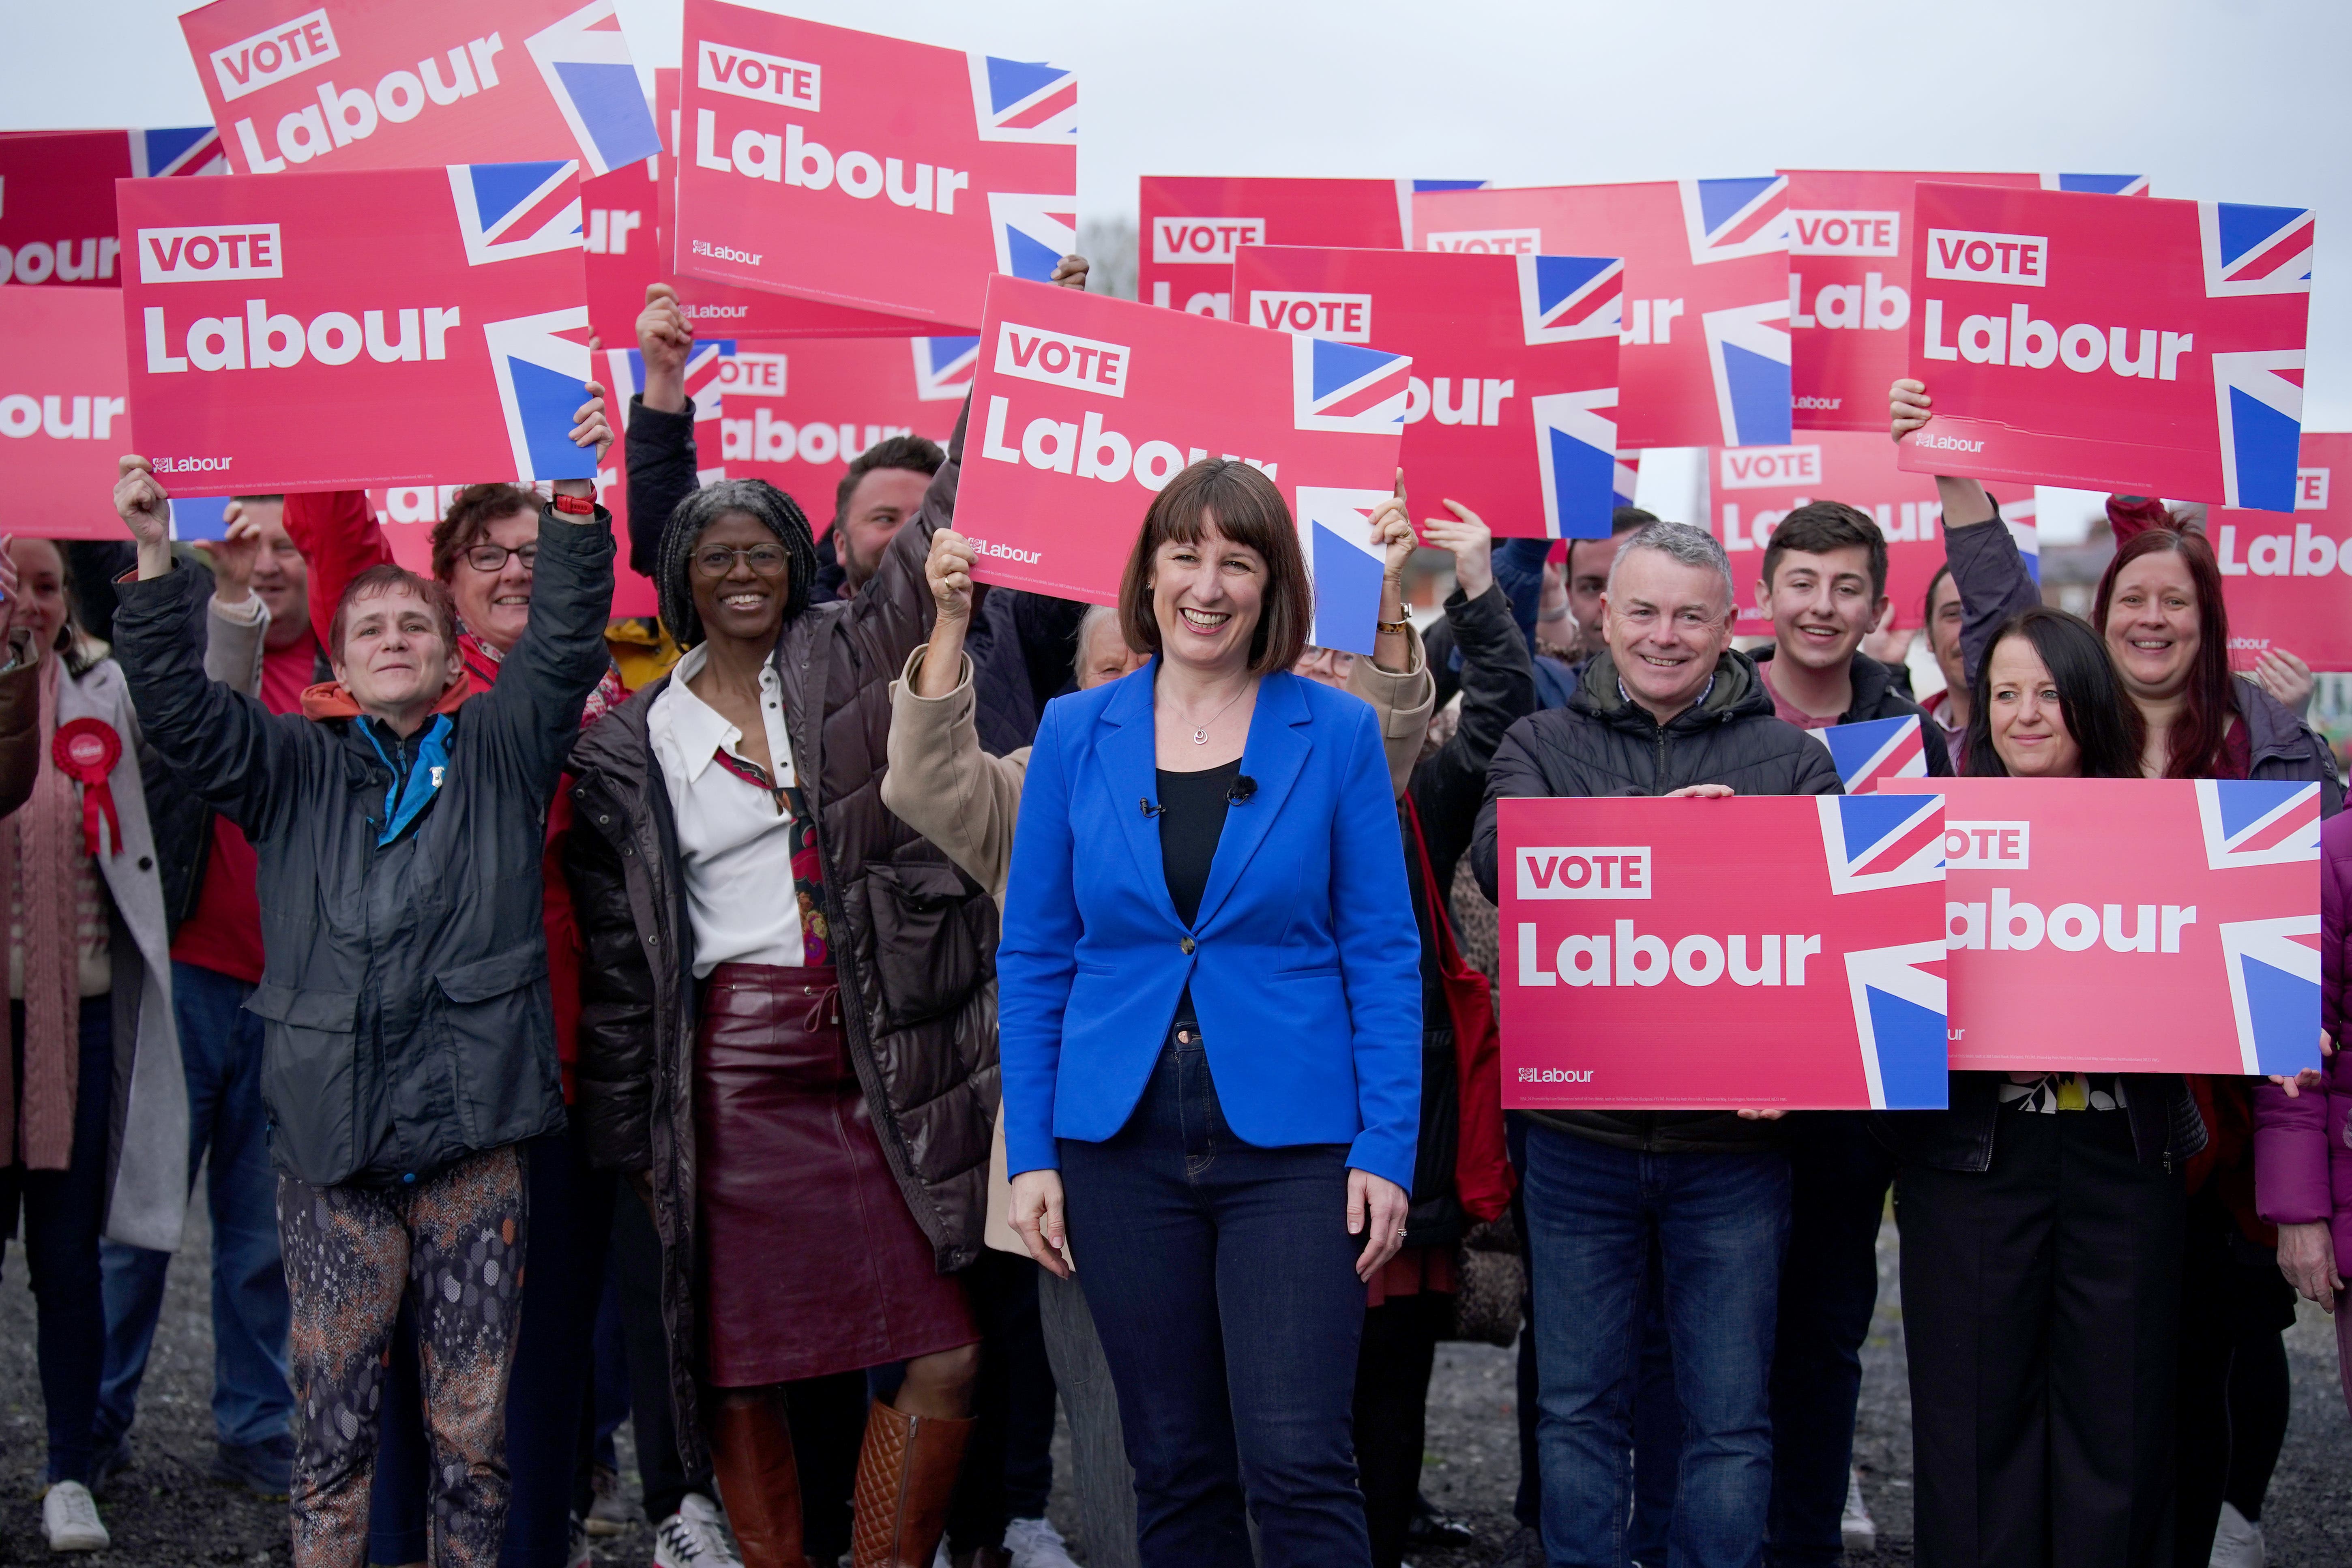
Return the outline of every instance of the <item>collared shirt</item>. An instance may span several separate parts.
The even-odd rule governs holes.
[[[796,779],[782,704],[781,682],[771,661],[761,669],[761,706],[776,791],[772,792],[715,762],[721,748],[740,758],[741,731],[695,694],[687,684],[707,663],[707,646],[691,649],[680,659],[648,712],[649,736],[671,800],[683,869],[698,979],[721,963],[734,962],[799,967],[806,962],[801,912],[793,890],[792,818],[779,794]]]

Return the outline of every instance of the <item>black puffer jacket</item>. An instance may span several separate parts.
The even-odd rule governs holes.
[[[1725,784],[1739,795],[1834,795],[1842,792],[1828,749],[1802,731],[1780,720],[1751,659],[1734,649],[1720,657],[1711,688],[1699,702],[1661,728],[1646,710],[1622,695],[1613,661],[1605,652],[1586,661],[1569,706],[1539,711],[1514,725],[1493,758],[1470,855],[1474,875],[1490,900],[1497,897],[1496,800],[1525,796],[1660,795],[1696,784]],[[1656,1152],[1741,1152],[1775,1142],[1774,1124],[1714,1111],[1543,1110],[1524,1113],[1541,1124],[1620,1147]]]
[[[1837,721],[1842,724],[1916,716],[1921,721],[1925,763],[1930,776],[1950,776],[1955,770],[1939,733],[1930,719],[1897,680],[1897,669],[1857,651],[1851,662],[1852,702]],[[1748,656],[1759,667],[1771,661],[1778,648],[1769,645]]]
[[[276,1164],[310,1185],[397,1181],[565,1126],[551,1003],[540,867],[548,808],[585,701],[609,664],[602,635],[614,591],[610,518],[600,510],[593,526],[543,513],[529,628],[503,663],[499,683],[450,715],[446,780],[415,824],[388,844],[378,843],[392,775],[360,718],[272,715],[254,698],[205,678],[194,621],[203,614],[202,585],[188,571],[119,584],[114,644],[147,735],[173,774],[242,829],[257,848],[265,974],[245,1006],[266,1023],[262,1085]]]
[[[934,478],[922,507],[888,544],[874,578],[853,598],[809,607],[785,625],[775,653],[796,773],[817,827],[834,963],[841,984],[845,1041],[887,1161],[942,1271],[968,1267],[981,1253],[998,1074],[994,1022],[997,908],[992,897],[883,805],[880,794],[890,721],[889,684],[929,634],[935,610],[922,571],[931,534],[952,517],[961,427],[948,463]],[[701,1273],[696,1226],[697,1161],[692,1078],[698,1002],[676,832],[662,773],[651,752],[646,718],[667,677],[643,689],[583,736],[571,756],[576,818],[564,855],[586,947],[575,1097],[592,1161],[601,1167],[649,1172],[663,1252],[662,1298],[680,1442],[698,1449],[696,1286]],[[632,421],[633,507],[639,431]]]

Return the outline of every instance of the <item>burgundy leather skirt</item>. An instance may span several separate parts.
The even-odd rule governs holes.
[[[972,1343],[981,1338],[959,1279],[938,1273],[931,1245],[915,1221],[885,1158],[845,1047],[835,970],[731,963],[717,967],[704,984],[695,1074],[704,1339],[709,1383],[719,1387],[750,1387],[870,1367]]]

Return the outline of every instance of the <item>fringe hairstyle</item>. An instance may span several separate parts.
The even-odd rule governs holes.
[[[682,650],[700,644],[706,637],[692,593],[692,555],[702,532],[725,515],[740,512],[753,518],[775,536],[787,551],[789,588],[783,614],[787,622],[806,609],[818,563],[810,521],[793,498],[763,479],[720,479],[682,499],[665,524],[658,546],[655,578],[660,618]]]

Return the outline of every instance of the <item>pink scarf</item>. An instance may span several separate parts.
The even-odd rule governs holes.
[[[52,651],[45,657],[39,679],[39,773],[27,804],[0,822],[0,883],[23,914],[24,1037],[10,1042],[23,1058],[23,1105],[14,1105],[13,1075],[0,1068],[0,1154],[32,1170],[65,1170],[71,1158],[79,1061],[79,968],[76,880],[84,850],[79,786],[51,761],[64,655]]]

